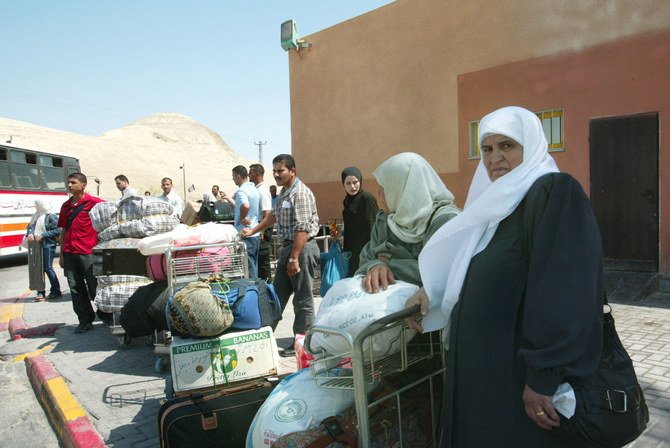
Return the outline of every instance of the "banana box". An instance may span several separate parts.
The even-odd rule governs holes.
[[[173,387],[175,392],[197,389],[225,386],[231,383],[277,374],[279,367],[279,359],[277,346],[272,329],[268,327],[263,327],[257,330],[253,330],[223,334],[217,338],[195,339],[173,337],[170,349],[171,353],[171,370]]]

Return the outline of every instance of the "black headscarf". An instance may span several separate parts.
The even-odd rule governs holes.
[[[355,176],[359,180],[360,186],[359,190],[356,194],[352,196],[347,192],[345,198],[343,202],[344,207],[351,212],[356,213],[359,207],[361,201],[363,197],[362,192],[363,194],[362,182],[363,180],[361,171],[357,168],[352,166],[344,169],[341,174],[341,180],[343,185],[344,185],[346,177],[351,176]]]

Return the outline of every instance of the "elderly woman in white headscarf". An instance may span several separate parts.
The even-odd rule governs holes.
[[[479,124],[479,141],[482,157],[473,179],[463,212],[440,229],[426,245],[418,260],[426,292],[409,299],[408,306],[420,303],[424,317],[422,323],[410,322],[415,328],[430,331],[448,325],[448,354],[444,409],[442,447],[566,447],[560,436],[560,418],[551,400],[558,387],[569,378],[588,377],[595,371],[602,348],[603,279],[601,238],[589,201],[579,183],[571,175],[560,173],[548,150],[541,123],[535,114],[520,107],[505,107],[484,117]]]
[[[58,278],[53,267],[56,246],[61,230],[57,225],[58,220],[58,216],[51,212],[52,204],[45,201],[36,199],[35,204],[36,212],[31,219],[27,228],[26,237],[27,241],[36,241],[40,242],[42,247],[43,269],[49,280],[51,287],[49,296],[45,296],[46,290],[37,291],[36,301],[40,302],[46,299],[51,300],[55,300],[61,297],[61,292]]]
[[[453,203],[454,198],[428,162],[417,154],[408,152],[398,154],[385,161],[373,173],[380,187],[379,195],[383,209],[379,212],[371,232],[371,238],[361,251],[359,268],[355,274],[364,276],[363,287],[366,291],[375,293],[398,280],[422,286],[418,263],[418,257],[424,245],[437,229],[461,212]]]

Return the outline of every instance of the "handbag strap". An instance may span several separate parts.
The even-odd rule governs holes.
[[[85,202],[81,204],[80,204],[72,210],[72,211],[68,217],[67,223],[65,228],[66,232],[71,226],[75,218],[83,209],[86,204]]]

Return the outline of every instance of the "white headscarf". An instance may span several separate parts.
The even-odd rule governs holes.
[[[406,152],[395,155],[384,162],[373,173],[378,183],[384,190],[384,195],[388,209],[388,224],[391,231],[403,241],[409,243],[416,243],[422,240],[435,210],[446,205],[452,204],[454,198],[429,163],[418,154]],[[459,211],[456,207],[452,206],[454,212]]]
[[[46,232],[46,224],[45,219],[47,214],[51,212],[52,208],[52,204],[48,202],[39,199],[35,201],[35,205],[36,211],[31,220],[30,225],[34,225],[33,235],[37,236],[42,236],[42,234]]]
[[[474,175],[463,212],[449,221],[436,232],[427,243],[419,257],[419,266],[425,290],[430,300],[430,311],[422,323],[426,332],[445,327],[452,309],[459,297],[471,258],[486,247],[496,231],[498,224],[515,210],[535,181],[544,174],[560,171],[549,153],[541,122],[534,113],[519,107],[504,107],[485,116],[479,123],[479,146],[487,136],[498,134],[509,137],[523,146],[523,160],[521,164],[494,182],[489,179],[486,168],[481,160]]]

